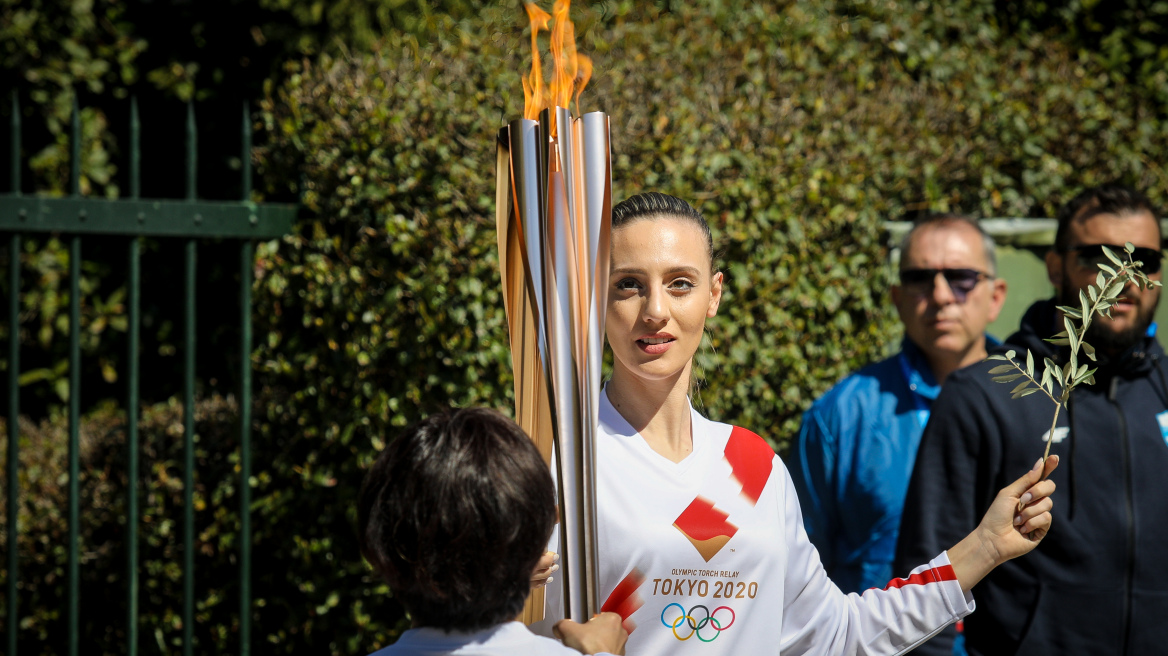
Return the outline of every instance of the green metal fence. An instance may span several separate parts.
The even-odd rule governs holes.
[[[126,439],[129,496],[127,500],[127,655],[138,653],[138,544],[139,502],[137,490],[139,445],[138,439],[141,278],[141,238],[179,239],[184,241],[183,394],[183,582],[182,621],[183,655],[193,654],[194,600],[194,507],[193,503],[196,318],[196,285],[198,242],[202,239],[238,239],[240,274],[240,411],[239,654],[250,653],[250,553],[251,311],[251,295],[254,241],[274,238],[289,233],[296,215],[296,206],[251,203],[251,122],[248,104],[243,104],[240,130],[242,198],[239,202],[211,202],[197,200],[198,136],[194,105],[188,102],[186,117],[186,199],[177,200],[140,199],[141,127],[136,98],[130,98],[130,197],[113,201],[80,196],[80,108],[73,102],[71,195],[62,199],[21,195],[21,115],[18,93],[11,93],[11,193],[0,195],[0,233],[7,233],[9,244],[9,349],[7,423],[7,655],[16,656],[18,643],[20,554],[16,548],[18,535],[20,372],[19,325],[20,256],[23,234],[56,233],[69,236],[70,306],[69,318],[68,503],[67,627],[69,656],[80,653],[79,488],[81,360],[80,337],[81,265],[84,235],[124,235],[128,260],[127,298]]]

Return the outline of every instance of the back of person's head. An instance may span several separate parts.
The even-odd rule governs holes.
[[[469,408],[437,414],[407,429],[383,451],[365,478],[359,501],[360,550],[413,618],[416,625],[457,631],[477,631],[517,617],[529,592],[531,573],[547,545],[556,517],[553,483],[548,469],[533,443],[515,423],[491,409]]]
[[[1109,183],[1084,190],[1060,208],[1057,217],[1057,227],[1054,248],[1056,252],[1065,252],[1070,244],[1070,227],[1073,222],[1081,222],[1101,214],[1111,214],[1117,216],[1147,214],[1158,221],[1158,213],[1151,201],[1142,193],[1132,188],[1117,183]]]

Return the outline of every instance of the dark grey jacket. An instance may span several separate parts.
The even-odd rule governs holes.
[[[1057,483],[1052,530],[1035,552],[999,567],[973,589],[977,610],[965,622],[966,645],[971,655],[1139,655],[1168,653],[1168,437],[1168,381],[1164,350],[1151,336],[1098,369],[1095,385],[1075,388],[1068,410],[1061,412],[1051,451],[1062,459],[1052,478]],[[1012,384],[993,383],[987,370],[1000,363],[990,361],[955,372],[944,384],[921,442],[904,509],[894,573],[901,576],[971,532],[998,491],[1033,466],[1042,453],[1055,404],[1041,392],[1011,401]],[[1046,300],[1030,307],[1018,332],[998,351],[1031,349],[1040,364],[1044,355],[1061,362],[1068,352],[1041,340],[1054,333],[1055,303]],[[919,654],[952,654],[951,632],[919,647]]]

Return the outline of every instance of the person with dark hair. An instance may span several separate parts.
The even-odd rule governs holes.
[[[637,195],[613,207],[606,335],[613,357],[613,370],[601,396],[595,458],[601,608],[620,613],[630,634],[628,650],[637,656],[701,654],[898,654],[913,649],[935,632],[974,609],[968,590],[997,564],[1030,551],[1048,530],[1053,487],[1038,465],[1004,488],[978,528],[904,578],[862,594],[845,594],[831,583],[804,529],[797,496],[785,467],[763,438],[743,428],[712,421],[695,412],[688,398],[692,363],[708,318],[715,316],[722,300],[723,274],[715,269],[709,225],[688,203],[663,193]],[[546,616],[563,617],[557,581],[546,586]]]
[[[1155,339],[1152,319],[1161,290],[1127,286],[1108,317],[1094,317],[1085,340],[1096,349],[1094,384],[1076,386],[1052,434],[1053,403],[1041,394],[1012,401],[1011,386],[991,382],[989,361],[953,373],[938,398],[920,445],[905,504],[896,562],[897,571],[904,571],[923,555],[970,529],[991,502],[993,492],[1019,465],[1042,453],[1045,443],[1066,462],[1052,477],[1068,495],[1056,512],[1059,529],[1047,538],[1042,549],[1023,561],[1011,562],[988,576],[978,588],[984,607],[965,622],[965,647],[973,655],[1115,654],[1120,656],[1165,653],[1164,621],[1168,616],[1168,568],[1164,567],[1164,547],[1168,542],[1168,389],[1163,350]],[[1161,235],[1158,215],[1144,194],[1123,186],[1107,185],[1085,190],[1059,211],[1056,243],[1046,257],[1048,275],[1056,290],[1056,298],[1034,304],[1024,315],[1019,329],[1000,350],[1032,351],[1040,373],[1045,357],[1063,367],[1070,349],[1044,341],[1064,328],[1057,305],[1079,306],[1079,293],[1096,280],[1105,245],[1121,254],[1126,241],[1134,244],[1145,273],[1154,280],[1161,279]],[[944,637],[922,648],[925,654],[947,654]]]
[[[516,424],[490,409],[472,408],[440,413],[413,426],[388,445],[366,475],[359,499],[359,540],[362,553],[405,608],[414,625],[392,645],[376,652],[376,656],[417,655],[499,656],[517,654],[548,656],[606,653],[622,654],[626,635],[616,614],[605,613],[582,625],[566,619],[555,626],[565,645],[531,633],[516,619],[528,594],[530,575],[545,547],[556,520],[553,481],[536,447]]]
[[[1006,296],[1006,282],[996,277],[995,243],[976,220],[959,214],[933,214],[916,221],[900,243],[899,282],[893,285],[890,294],[906,333],[898,354],[867,366],[842,380],[813,404],[804,415],[801,429],[788,457],[792,478],[801,502],[808,535],[817,548],[830,578],[845,592],[858,592],[883,584],[891,578],[901,511],[920,438],[942,384],[952,372],[986,358],[986,326],[997,318]]]

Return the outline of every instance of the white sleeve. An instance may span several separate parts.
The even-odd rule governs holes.
[[[784,466],[782,470],[786,485],[784,532],[789,551],[785,575],[783,619],[779,647],[781,654],[836,655],[883,655],[902,654],[915,648],[949,624],[972,612],[975,608],[971,594],[962,591],[945,552],[926,565],[916,568],[907,579],[893,579],[885,589],[870,589],[859,595],[842,593],[828,578],[815,549],[806,534],[796,493]]]

